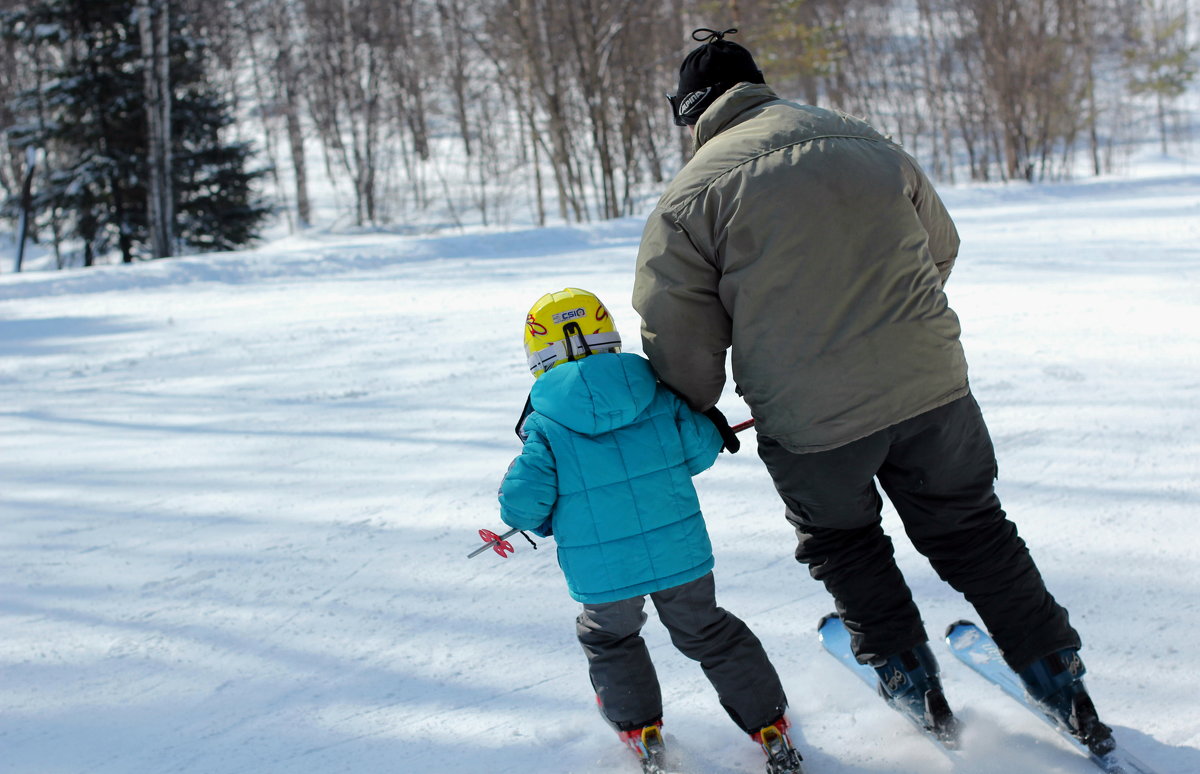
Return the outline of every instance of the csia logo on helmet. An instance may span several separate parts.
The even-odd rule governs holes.
[[[569,320],[586,317],[586,310],[582,308],[575,308],[577,309],[568,310],[558,313],[553,314],[552,321],[555,324],[561,324]]]

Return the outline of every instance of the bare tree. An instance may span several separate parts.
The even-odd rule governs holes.
[[[156,258],[170,257],[173,251],[174,196],[172,168],[171,107],[172,103],[169,48],[170,38],[170,6],[168,0],[139,0],[137,10],[143,60],[143,75],[147,125],[149,176],[147,203],[147,224],[150,237],[152,256]]]
[[[336,198],[350,189],[354,224],[380,224],[440,201],[454,224],[471,208],[483,224],[502,220],[517,191],[526,192],[535,223],[545,223],[552,211],[568,222],[630,214],[690,152],[690,137],[673,125],[661,95],[675,88],[679,62],[697,44],[687,36],[694,27],[741,28],[736,39],[753,50],[769,81],[782,95],[864,116],[920,157],[936,177],[952,180],[963,169],[974,179],[1036,179],[1069,174],[1075,153],[1087,151],[1090,169],[1099,174],[1132,126],[1128,95],[1146,95],[1164,148],[1177,116],[1172,103],[1196,74],[1195,49],[1186,27],[1188,0],[799,0],[577,0],[221,0],[137,0],[145,60],[164,61],[155,46],[162,18],[194,17],[191,28],[208,37],[215,81],[238,101],[239,117],[262,124],[238,133],[263,136],[277,192],[302,227],[312,221],[310,154],[319,149]],[[156,90],[170,73],[145,68],[146,116],[159,187],[171,177],[154,130],[171,127]],[[9,41],[0,53],[0,96],[12,94],[31,54]],[[0,188],[12,196],[24,166],[19,154],[0,152]],[[61,51],[86,63],[89,42],[81,39]],[[67,0],[84,19],[89,3]],[[19,120],[0,106],[4,124]],[[130,206],[116,189],[116,209]],[[155,245],[171,243],[159,230]]]
[[[470,56],[474,43],[471,36],[470,23],[463,0],[437,0],[436,4],[438,15],[438,33],[445,60],[445,79],[452,102],[452,108],[467,157],[473,156],[473,132],[468,114],[469,98],[469,85],[472,79]]]
[[[379,142],[384,131],[385,63],[379,41],[381,26],[377,17],[378,6],[368,0],[303,0],[303,17],[307,30],[307,57],[313,76],[309,102],[311,116],[322,140],[352,180],[354,195],[354,221],[357,226],[377,222],[377,189],[382,158]]]
[[[298,224],[302,229],[313,222],[309,191],[305,136],[303,124],[305,94],[309,88],[305,69],[299,60],[304,41],[303,31],[298,21],[298,4],[292,0],[284,1],[268,0],[260,8],[269,57],[264,68],[274,86],[274,99],[278,110],[283,116],[293,179],[293,190]]]

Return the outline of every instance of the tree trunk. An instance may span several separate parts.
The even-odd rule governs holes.
[[[171,172],[170,88],[169,29],[169,0],[139,0],[138,11],[143,61],[143,75],[148,127],[148,228],[151,239],[152,258],[168,257],[172,254],[173,234],[173,190]]]
[[[22,269],[23,259],[29,224],[33,216],[32,209],[32,183],[37,161],[37,150],[31,146],[26,149],[26,168],[21,188],[19,225],[17,239],[17,248],[14,271],[19,274]]]
[[[298,228],[305,228],[313,222],[307,183],[307,169],[304,138],[301,121],[304,87],[293,54],[292,28],[293,23],[289,18],[289,10],[286,4],[279,4],[269,28],[273,37],[276,55],[274,69],[277,80],[278,98],[282,102],[285,119],[285,127],[293,169],[297,222]]]
[[[308,227],[312,221],[311,206],[307,186],[307,172],[303,133],[300,121],[300,109],[292,88],[285,87],[283,91],[285,95],[285,119],[291,159],[293,167],[298,226],[302,229]]]

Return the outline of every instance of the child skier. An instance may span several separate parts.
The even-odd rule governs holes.
[[[594,294],[570,287],[541,297],[528,313],[524,341],[534,385],[518,432],[525,445],[506,473],[500,491],[501,517],[509,526],[556,538],[558,558],[570,595],[584,606],[576,624],[601,712],[650,773],[662,770],[662,693],[640,630],[646,620],[644,596],[649,595],[676,648],[698,662],[732,720],[765,749],[771,774],[800,773],[800,756],[788,740],[784,690],[759,641],[744,622],[716,605],[711,546],[691,477],[712,466],[723,444],[714,422],[687,407],[676,395],[659,385],[645,358],[620,351],[620,339],[609,313]]]

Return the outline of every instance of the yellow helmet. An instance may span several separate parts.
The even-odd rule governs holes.
[[[590,292],[576,288],[567,288],[561,291],[546,294],[537,300],[527,315],[524,343],[530,371],[537,379],[555,365],[602,352],[620,352],[620,339],[611,316],[597,297]]]

